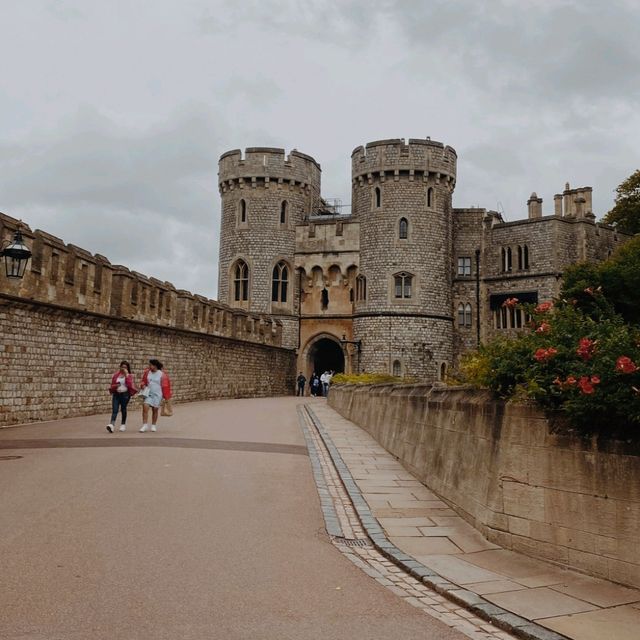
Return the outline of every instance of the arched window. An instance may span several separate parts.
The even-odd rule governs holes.
[[[367,288],[366,277],[363,275],[359,275],[356,279],[356,301],[362,301],[366,300],[367,294]]]
[[[280,214],[280,224],[284,225],[287,224],[288,204],[286,200],[281,203]]]
[[[399,239],[407,239],[408,237],[408,232],[409,224],[407,219],[403,217],[403,218],[400,219],[399,224]]]
[[[249,281],[249,269],[247,264],[242,260],[238,260],[235,266],[234,273],[234,300],[237,302],[248,301]]]
[[[427,190],[427,206],[428,208],[432,208],[434,204],[434,191],[433,187],[429,187]]]
[[[392,375],[396,377],[400,377],[402,372],[402,368],[401,363],[399,360],[394,360],[392,366]]]
[[[464,306],[461,302],[458,306],[457,311],[458,327],[464,327],[465,325],[465,310]]]
[[[507,271],[512,271],[512,250],[509,246],[507,249]]]
[[[467,327],[471,327],[472,323],[472,309],[471,304],[467,303],[465,306],[465,326]]]
[[[524,245],[523,252],[523,256],[524,270],[529,269],[529,253],[528,246]]]
[[[245,224],[247,221],[247,204],[245,199],[241,199],[238,204],[238,220],[240,224]]]
[[[412,297],[412,285],[413,275],[406,272],[402,272],[394,276],[394,295],[396,299],[408,299]]]
[[[287,302],[287,295],[289,270],[287,265],[284,261],[280,261],[273,269],[272,280],[272,302],[285,303]]]
[[[374,192],[374,207],[376,208],[380,208],[381,206],[381,191],[380,187],[375,187]]]
[[[506,252],[505,248],[501,248],[501,268],[504,273],[507,269],[506,264]]]
[[[518,245],[517,251],[518,255],[518,268],[519,270],[523,270],[524,266],[523,257],[523,251],[522,246]]]
[[[442,362],[440,366],[440,380],[444,380],[446,377],[446,373],[447,367],[446,363]]]

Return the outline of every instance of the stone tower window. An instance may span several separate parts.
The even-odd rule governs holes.
[[[238,204],[238,223],[244,225],[247,223],[247,204],[245,199],[241,199]]]
[[[446,377],[447,365],[443,362],[440,366],[439,376],[440,380],[444,380]]]
[[[380,187],[376,186],[374,190],[374,208],[378,209],[379,208],[381,207],[381,191]]]
[[[413,275],[406,272],[402,272],[394,276],[394,295],[396,299],[408,299],[412,297],[412,285]]]
[[[289,275],[289,270],[288,266],[284,261],[280,261],[273,269],[272,280],[272,302],[282,303],[286,303],[287,299]]]
[[[329,303],[329,292],[326,287],[324,287],[321,292],[321,306],[323,310],[327,310]]]
[[[459,257],[458,261],[457,276],[471,276],[471,257]]]
[[[356,279],[356,301],[365,301],[367,296],[367,286],[366,277],[363,275],[359,275]]]
[[[288,214],[288,204],[286,200],[281,203],[280,214],[280,223],[281,225],[285,225],[287,224]]]
[[[249,285],[249,269],[247,264],[242,260],[238,260],[235,266],[234,273],[234,300],[237,302],[248,301]]]
[[[528,246],[524,244],[523,251],[523,256],[524,270],[529,269],[529,253]]]
[[[399,239],[406,239],[408,238],[408,234],[409,224],[407,219],[403,217],[403,218],[400,219],[399,224]]]
[[[434,191],[433,187],[429,187],[427,190],[427,207],[431,209],[434,205]]]
[[[394,360],[392,366],[392,375],[396,377],[400,377],[402,372],[402,368],[401,363],[399,360]]]
[[[465,327],[469,328],[472,324],[472,308],[471,306],[468,302],[465,306]]]

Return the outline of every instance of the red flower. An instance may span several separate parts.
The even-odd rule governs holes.
[[[537,349],[533,357],[539,362],[546,362],[558,353],[557,349],[553,348],[554,347],[550,347],[545,349],[541,348]]]
[[[577,381],[575,377],[573,376],[568,376],[566,380],[566,384],[570,386],[571,386],[575,385]]]
[[[578,384],[583,394],[591,394],[594,392],[594,388],[588,376],[582,376],[579,381]]]
[[[599,376],[595,375],[594,375],[592,376],[591,376],[590,380],[592,384],[598,384],[600,383],[600,379]]]
[[[512,309],[516,307],[519,301],[518,298],[512,297],[514,298],[508,298],[503,302],[502,306],[507,308]]]
[[[615,369],[619,372],[627,374],[629,373],[633,373],[639,369],[634,362],[630,358],[626,356],[620,356],[617,360]]]
[[[591,359],[595,351],[597,341],[590,340],[590,339],[585,337],[580,339],[578,348],[576,350],[577,355],[579,355],[582,359],[586,361]]]
[[[553,306],[553,302],[545,302],[540,304],[535,308],[535,312],[540,313],[545,313],[550,310]]]
[[[553,382],[553,384],[555,384],[559,386],[563,386],[564,383],[562,381],[559,377],[556,377]]]
[[[547,322],[542,322],[539,327],[534,331],[537,333],[544,333],[548,332],[551,328],[551,325]]]

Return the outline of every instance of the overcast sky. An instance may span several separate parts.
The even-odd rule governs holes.
[[[379,138],[429,136],[457,149],[459,160],[454,206],[479,206],[501,210],[509,221],[526,216],[526,200],[533,190],[544,198],[543,212],[553,212],[552,196],[565,186],[594,186],[594,210],[599,219],[612,205],[615,187],[640,166],[640,0],[523,0],[484,2],[477,0],[270,0],[222,2],[207,0],[0,0],[0,210],[118,263],[213,298],[216,294],[220,202],[217,187],[217,159],[227,149],[267,145],[308,152],[322,165],[322,195],[350,202],[350,154],[354,147]]]

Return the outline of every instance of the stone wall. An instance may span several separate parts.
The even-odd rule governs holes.
[[[334,386],[329,397],[330,404],[343,415],[365,429],[429,488],[437,493],[490,540],[502,546],[593,575],[634,587],[640,587],[640,547],[637,540],[640,527],[640,446],[624,443],[606,443],[551,433],[545,416],[533,407],[495,401],[488,392],[428,385],[373,386]]]
[[[177,402],[224,397],[244,397],[282,395],[294,391],[295,352],[281,347],[282,323],[269,317],[251,314],[175,288],[171,285],[111,264],[106,257],[91,254],[39,230],[34,232],[22,225],[23,235],[34,253],[22,281],[0,277],[0,426],[109,411],[109,379],[122,359],[129,360],[138,376],[149,358],[156,357],[163,361],[174,383]],[[18,223],[13,218],[0,214],[0,240],[10,239]]]

